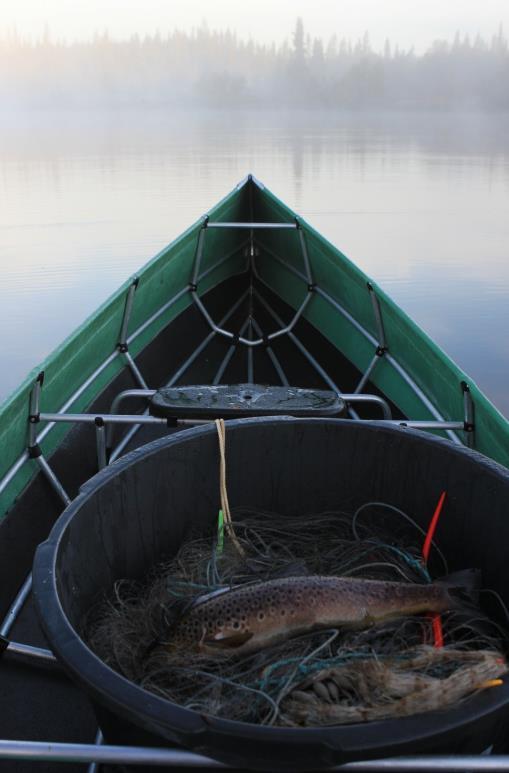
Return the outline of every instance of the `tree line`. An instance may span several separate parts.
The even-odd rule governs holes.
[[[425,109],[433,110],[468,109],[503,110],[509,108],[509,44],[501,27],[489,40],[457,34],[453,40],[436,40],[422,54],[393,45],[387,40],[381,50],[374,50],[367,33],[359,40],[351,41],[333,34],[328,41],[308,36],[302,20],[298,19],[289,40],[279,45],[239,39],[233,32],[212,30],[205,24],[189,32],[173,31],[166,35],[159,33],[121,41],[112,39],[107,32],[97,34],[90,41],[70,43],[53,39],[47,29],[40,40],[26,40],[14,31],[0,39],[0,98],[4,107],[101,107],[166,106],[241,108]]]

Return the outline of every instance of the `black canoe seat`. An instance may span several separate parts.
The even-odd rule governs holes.
[[[301,417],[324,416],[339,416],[345,412],[345,403],[334,391],[298,388],[289,386],[266,386],[250,384],[236,384],[234,385],[200,385],[162,388],[153,395],[150,402],[150,413],[154,416],[166,418],[193,418],[200,419],[231,418],[249,416],[267,416],[288,415]]]

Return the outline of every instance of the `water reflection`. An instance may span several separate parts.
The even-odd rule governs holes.
[[[2,258],[0,320],[3,344],[0,398],[14,388],[22,377],[133,271],[225,194],[239,180],[250,170],[374,277],[477,382],[508,416],[509,398],[505,388],[509,352],[504,333],[508,326],[509,266],[509,117],[474,115],[291,113],[184,113],[168,115],[154,110],[147,113],[100,114],[43,112],[22,116],[2,116],[0,127],[0,253]]]

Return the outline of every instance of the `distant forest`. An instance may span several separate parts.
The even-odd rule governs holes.
[[[38,41],[23,40],[15,31],[0,39],[0,99],[3,107],[114,107],[167,106],[239,108],[421,109],[436,110],[469,109],[502,110],[509,108],[509,48],[502,28],[489,40],[457,36],[452,41],[436,40],[422,55],[387,42],[381,51],[374,50],[367,34],[355,43],[334,34],[326,41],[308,36],[302,20],[298,19],[290,39],[282,45],[267,45],[239,39],[231,31],[213,31],[205,24],[189,33],[174,31],[167,35],[135,36],[125,41],[112,40],[106,31],[88,42],[69,43],[52,39],[48,30]]]

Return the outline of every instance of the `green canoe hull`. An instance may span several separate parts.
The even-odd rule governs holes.
[[[256,265],[259,279],[295,311],[300,307],[307,292],[300,239],[304,236],[315,285],[302,316],[363,374],[372,362],[380,342],[380,330],[373,307],[369,281],[379,301],[387,351],[380,351],[369,380],[407,417],[416,420],[464,421],[465,415],[464,387],[467,383],[475,412],[474,449],[509,467],[509,424],[466,374],[366,275],[305,221],[298,218],[299,230],[256,230]],[[127,365],[118,343],[131,278],[31,373],[0,409],[0,518],[12,509],[19,496],[39,470],[26,452],[30,392],[39,371],[45,372],[40,411],[54,413],[64,410],[83,413]],[[204,221],[200,219],[141,269],[129,323],[128,338],[130,355],[136,359],[155,338],[194,302],[189,289],[192,267]],[[211,222],[295,222],[296,214],[250,175],[208,213]],[[207,230],[198,293],[202,299],[209,291],[246,270],[246,229],[211,228]],[[40,445],[45,458],[50,458],[70,430],[66,423],[48,427],[41,424]],[[459,431],[456,436],[465,443],[468,433]]]

